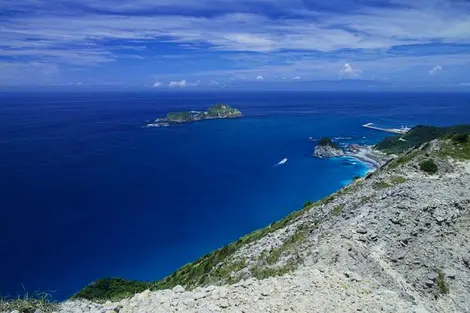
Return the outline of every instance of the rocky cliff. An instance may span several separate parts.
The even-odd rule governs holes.
[[[335,143],[329,138],[325,137],[325,138],[320,139],[314,150],[313,155],[314,156],[318,158],[330,158],[342,156],[344,155],[344,151]]]
[[[470,142],[453,142],[450,138],[429,142],[396,158],[374,173],[356,181],[317,203],[306,203],[303,209],[268,227],[257,231],[184,267],[162,281],[140,285],[129,282],[114,280],[94,284],[86,288],[71,301],[60,304],[57,311],[82,313],[87,312],[273,312],[446,312],[470,312]]]

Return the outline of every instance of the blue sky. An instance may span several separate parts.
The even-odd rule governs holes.
[[[470,89],[470,2],[466,0],[277,0],[132,0],[3,0],[0,4],[0,86],[97,86],[134,87],[162,90],[171,89],[290,88],[306,88],[324,85],[360,85],[366,88],[433,88]]]

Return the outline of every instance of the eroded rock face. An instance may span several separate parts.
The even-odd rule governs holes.
[[[329,138],[328,137],[324,137],[319,140],[317,144],[313,153],[313,157],[314,156],[318,158],[330,158],[342,156],[345,154],[343,150],[335,143]]]
[[[329,145],[317,145],[315,148],[313,155],[314,156],[318,158],[330,158],[344,156],[345,154],[343,150],[341,148]]]

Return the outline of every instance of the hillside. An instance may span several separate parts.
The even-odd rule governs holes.
[[[266,228],[253,233],[186,266],[162,281],[140,286],[136,283],[108,280],[88,287],[74,297],[94,299],[121,298],[143,289],[168,289],[164,291],[148,292],[120,302],[124,308],[132,303],[138,306],[141,301],[160,304],[152,308],[154,312],[172,312],[172,308],[190,312],[194,308],[215,312],[243,307],[246,312],[255,312],[269,308],[275,312],[277,307],[292,306],[296,312],[351,312],[348,308],[370,312],[382,308],[389,312],[440,312],[470,312],[469,266],[470,244],[467,239],[470,228],[470,163],[464,160],[470,159],[470,142],[458,143],[449,138],[426,144],[396,159],[366,179],[361,179],[317,203],[307,203],[303,209]],[[437,166],[437,172],[430,174],[422,164],[430,160]],[[179,285],[193,291],[184,293]],[[214,286],[232,284],[224,287]]]
[[[262,230],[257,231],[186,266],[161,281],[151,283],[133,282],[116,279],[101,280],[85,288],[70,301],[60,304],[60,312],[216,312],[405,312],[470,312],[470,243],[468,239],[470,229],[470,141],[452,137],[435,140],[399,156],[376,172],[356,181],[321,201],[305,204],[304,208]]]
[[[461,125],[445,127],[425,126],[421,125],[415,127],[405,135],[401,136],[395,136],[387,138],[375,146],[376,149],[387,153],[400,154],[412,148],[417,147],[422,144],[429,141],[446,136],[451,136],[454,134],[470,134],[470,125]]]

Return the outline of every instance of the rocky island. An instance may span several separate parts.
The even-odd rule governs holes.
[[[168,113],[165,118],[157,118],[154,122],[147,124],[147,127],[157,127],[168,126],[172,123],[185,123],[204,120],[211,119],[218,119],[237,118],[243,116],[240,110],[233,108],[228,105],[224,104],[218,104],[205,111],[194,111],[172,112]]]
[[[399,313],[470,312],[470,188],[470,125],[431,133],[420,127],[403,137],[406,142],[391,137],[377,145],[375,149],[389,153],[391,159],[377,170],[317,202],[308,202],[299,210],[263,229],[258,230],[183,267],[162,280],[151,282],[130,281],[118,278],[100,279],[86,287],[66,302],[41,306],[42,312],[50,311],[75,313],[192,312],[372,312]],[[13,302],[6,302],[0,312],[25,311]]]
[[[344,156],[344,151],[334,142],[329,138],[328,137],[324,137],[319,140],[317,144],[313,153],[313,157],[314,156],[318,158],[330,158],[335,157]]]

